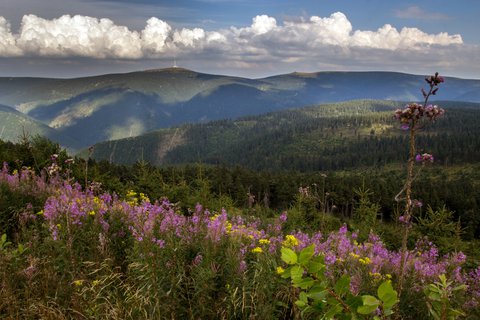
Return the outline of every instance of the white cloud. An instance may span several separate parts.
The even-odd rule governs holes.
[[[254,18],[253,21],[251,28],[252,32],[257,35],[266,33],[270,31],[271,31],[277,27],[276,19],[272,17],[270,17],[266,15],[259,15]]]
[[[9,22],[5,18],[0,16],[0,56],[9,57],[21,55],[21,50],[16,46],[15,39],[11,32]]]
[[[166,42],[172,29],[169,24],[157,18],[153,17],[147,21],[147,25],[141,34],[142,42],[142,46],[144,50],[147,54],[161,52],[165,51],[167,46]]]
[[[32,15],[25,15],[22,20],[20,32],[16,37],[16,47],[22,51],[24,55],[33,56],[62,56],[66,57],[73,56],[99,58],[129,58],[133,59],[142,57],[142,52],[140,44],[140,37],[137,31],[129,31],[127,27],[114,25],[114,22],[108,19],[98,19],[90,17],[64,15],[57,19],[48,20]]]
[[[308,67],[312,69],[328,66],[340,68],[387,66],[391,68],[408,65],[419,65],[414,61],[420,61],[427,65],[452,65],[452,61],[461,65],[462,55],[469,58],[478,52],[478,47],[465,45],[460,35],[451,35],[447,33],[430,34],[416,28],[405,27],[399,30],[389,24],[384,25],[376,30],[355,30],[346,16],[339,11],[327,17],[313,16],[307,19],[288,20],[280,23],[274,18],[266,15],[260,15],[253,18],[250,26],[209,31],[199,28],[174,28],[165,21],[154,17],[147,20],[143,30],[137,31],[116,24],[111,20],[78,15],[74,16],[64,15],[57,19],[47,20],[34,15],[24,15],[18,34],[13,32],[6,18],[0,17],[0,57],[15,57],[46,58],[59,57],[72,58],[79,57],[95,59],[115,59],[137,61],[152,59],[161,59],[170,60],[173,55],[184,61],[196,61],[211,66],[229,65],[233,68],[257,70],[262,67],[275,69],[282,64],[289,64],[295,68]],[[448,53],[457,55],[453,60]]]

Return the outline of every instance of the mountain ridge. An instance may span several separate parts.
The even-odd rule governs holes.
[[[395,72],[379,71],[372,72],[366,71],[349,72],[345,71],[332,71],[308,73],[297,72],[256,79],[201,73],[182,68],[166,68],[69,79],[33,78],[20,78],[6,77],[0,78],[0,104],[11,106],[31,118],[75,140],[79,149],[102,141],[137,136],[153,130],[175,126],[185,123],[195,123],[260,114],[291,108],[359,99],[414,101],[422,97],[419,88],[423,83],[423,76]],[[480,102],[480,80],[470,80],[447,77],[436,99],[460,101]]]

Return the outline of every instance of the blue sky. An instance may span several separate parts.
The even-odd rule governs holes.
[[[72,77],[114,72],[123,72],[171,66],[175,58],[178,65],[201,72],[256,77],[299,71],[309,72],[329,70],[383,70],[427,74],[437,71],[447,75],[480,79],[480,25],[477,16],[480,11],[480,0],[423,0],[418,1],[356,0],[181,0],[173,1],[149,0],[1,0],[0,5],[0,76],[29,76]]]

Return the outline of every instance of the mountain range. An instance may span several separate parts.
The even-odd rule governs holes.
[[[139,136],[155,130],[190,123],[205,123],[212,120],[231,119],[249,115],[257,115],[280,110],[357,99],[376,99],[402,101],[418,100],[421,95],[420,90],[423,80],[423,76],[389,72],[336,72],[294,73],[257,79],[205,74],[181,68],[163,69],[71,79],[23,78],[0,77],[0,113],[0,139],[15,140],[24,133],[45,135],[74,152],[99,142]],[[480,102],[480,80],[470,80],[447,77],[438,95],[441,100]]]

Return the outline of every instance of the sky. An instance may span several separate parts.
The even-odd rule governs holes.
[[[480,0],[405,0],[399,1],[383,0],[121,0],[0,0],[0,76],[25,76],[66,78],[171,67],[175,65],[200,72],[256,78],[292,72],[345,71],[395,71],[416,74],[430,74],[436,72],[447,76],[480,79],[480,23],[477,16],[480,12]]]

